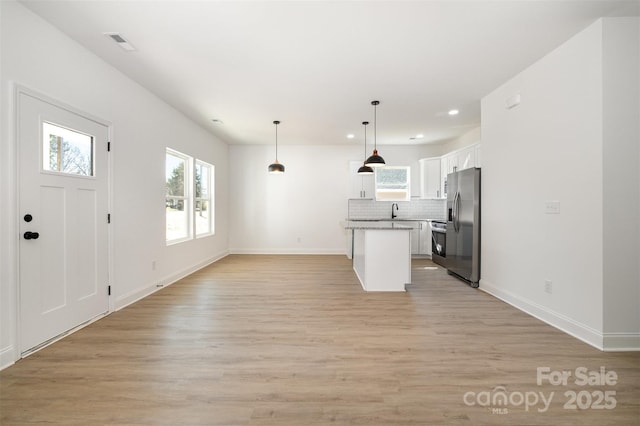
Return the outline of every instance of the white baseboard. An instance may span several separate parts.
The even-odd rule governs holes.
[[[195,264],[176,273],[166,277],[158,281],[132,291],[117,298],[114,305],[115,310],[117,311],[138,301],[161,289],[166,287],[195,272],[227,256],[229,252],[225,251],[217,255]]]
[[[504,290],[500,289],[483,279],[481,279],[479,289],[503,301],[528,314],[570,335],[602,351],[607,350],[603,345],[604,337],[602,333],[592,328],[548,308]],[[624,350],[634,350],[630,348]]]
[[[604,351],[612,352],[627,351],[640,351],[640,333],[604,333],[603,343]]]
[[[234,249],[230,249],[229,254],[267,254],[272,255],[276,254],[281,255],[345,255],[345,249],[247,249],[238,248]]]
[[[13,346],[10,346],[0,349],[0,370],[9,367],[15,363],[16,357],[15,350]]]

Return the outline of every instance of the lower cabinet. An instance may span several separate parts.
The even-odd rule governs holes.
[[[413,228],[411,234],[411,249],[412,255],[423,256],[430,255],[432,254],[431,235],[431,228],[428,221],[417,221],[413,223]]]
[[[420,221],[420,234],[421,250],[421,254],[431,256],[432,254],[432,233],[431,229],[430,222],[426,221]]]

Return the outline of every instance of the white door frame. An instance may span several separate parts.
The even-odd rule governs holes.
[[[20,350],[21,344],[21,313],[20,284],[21,280],[20,271],[20,250],[18,250],[18,244],[20,221],[18,209],[20,205],[20,171],[19,154],[20,154],[18,125],[20,117],[19,104],[18,100],[20,95],[24,94],[38,99],[42,101],[80,116],[86,119],[107,127],[109,145],[113,147],[112,141],[113,127],[111,122],[103,119],[23,85],[13,82],[13,103],[12,107],[13,117],[12,123],[13,155],[15,181],[13,188],[15,192],[14,217],[14,226],[16,231],[12,245],[15,249],[14,311],[13,315],[15,327],[14,332],[15,339],[13,343],[14,351],[14,361],[21,359],[22,355]],[[114,291],[113,250],[113,227],[108,226],[107,233],[108,242],[107,257],[107,269],[111,291],[108,300],[108,309],[107,313],[64,333],[25,355],[27,356],[95,321],[113,312],[114,308],[113,295]],[[113,170],[112,151],[107,156],[107,201],[108,211],[112,212],[113,200],[112,190],[113,186]]]

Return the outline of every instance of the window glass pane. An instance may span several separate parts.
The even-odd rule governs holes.
[[[73,130],[61,127],[51,123],[42,122],[43,138],[43,162],[42,166],[43,170],[47,171],[85,176],[94,176],[94,138],[89,135],[77,132]]]
[[[382,167],[376,169],[375,173],[376,193],[376,200],[381,201],[385,200],[390,201],[406,201],[410,199],[410,187],[409,185],[410,167]]]
[[[196,218],[195,218],[197,234],[205,234],[211,232],[211,227],[210,202],[202,200],[204,201],[196,201]]]
[[[196,198],[202,198],[209,199],[209,184],[210,180],[209,175],[209,166],[199,163],[196,166],[196,173],[195,177],[196,181]]]
[[[376,174],[376,183],[377,187],[385,188],[390,189],[401,189],[406,188],[407,182],[407,168],[383,168],[378,170]]]
[[[167,196],[185,196],[185,167],[186,161],[185,159],[173,154],[167,153],[166,158],[166,186]]]
[[[213,182],[212,184],[214,167],[210,164],[198,160],[196,161],[195,176],[195,190],[196,194],[195,209],[195,222],[196,236],[201,236],[209,234],[213,234],[213,207],[212,198]]]
[[[166,237],[167,241],[182,239],[189,237],[189,220],[188,213],[185,208],[185,200],[172,198],[168,197],[166,201]]]

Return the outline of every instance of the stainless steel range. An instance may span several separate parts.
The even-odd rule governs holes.
[[[446,237],[447,225],[446,221],[431,221],[432,239],[432,260],[436,263],[446,268]]]

